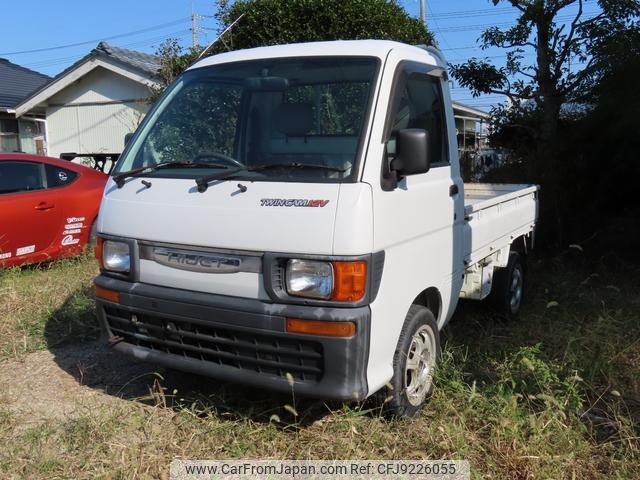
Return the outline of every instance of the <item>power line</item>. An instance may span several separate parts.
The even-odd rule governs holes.
[[[450,27],[446,27],[441,29],[442,32],[460,32],[481,30],[492,27],[510,27],[515,26],[515,22],[501,22],[497,23],[487,23],[472,25],[462,25]],[[573,20],[575,17],[575,15],[567,14],[555,18],[555,22],[567,22]],[[589,18],[584,14],[585,20]]]
[[[440,35],[440,37],[445,44],[446,45],[448,46],[448,43],[442,32],[440,29],[436,19],[434,17],[433,21],[436,28],[437,33],[441,34]],[[430,12],[431,17],[429,18],[433,18],[433,11],[431,8],[430,4],[427,4],[428,7]]]
[[[190,17],[183,17],[181,19],[150,27],[134,31],[116,35],[70,44],[56,46],[36,49],[12,52],[4,52],[0,53],[0,56],[5,56],[25,54],[45,52],[50,51],[75,47],[91,44],[106,40],[111,40],[121,38],[164,28],[184,22],[190,19]]]
[[[499,16],[511,13],[515,14],[518,12],[510,7],[503,7],[503,8],[472,10],[463,10],[437,13],[432,13],[430,17],[435,17],[439,19],[452,19],[483,16]]]
[[[163,35],[136,41],[119,45],[117,47],[124,48],[150,46],[157,42],[162,41],[173,36],[179,36],[181,37],[190,32],[190,29],[183,29],[181,30],[168,33]],[[57,65],[75,62],[87,54],[83,54],[39,60],[26,63],[23,65],[30,68],[37,68]]]

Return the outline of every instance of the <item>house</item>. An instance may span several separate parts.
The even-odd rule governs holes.
[[[453,107],[460,159],[464,159],[484,146],[486,141],[486,136],[485,131],[490,119],[490,114],[486,112],[458,102],[453,102]]]
[[[50,80],[48,76],[13,63],[0,57],[0,151],[21,151],[34,154],[43,154],[45,150],[45,123],[41,116],[35,115],[27,115],[17,118],[16,113],[16,106],[30,94],[44,85]]]
[[[123,148],[124,136],[128,133],[134,131],[148,109],[151,89],[158,84],[159,60],[157,56],[111,46],[101,41],[91,52],[37,89],[15,107],[15,115],[19,118],[38,116],[46,119],[46,153],[56,157],[63,153],[120,153]]]

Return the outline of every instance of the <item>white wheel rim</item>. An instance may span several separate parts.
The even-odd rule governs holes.
[[[415,333],[412,339],[408,352],[405,366],[404,385],[404,389],[409,403],[415,406],[420,406],[424,401],[432,383],[433,368],[435,364],[435,341],[432,329],[426,325],[422,325]]]
[[[512,272],[512,276],[510,286],[510,308],[512,313],[516,313],[519,309],[520,305],[522,301],[523,291],[523,274],[521,268],[517,265]]]

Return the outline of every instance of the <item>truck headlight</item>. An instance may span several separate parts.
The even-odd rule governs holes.
[[[333,290],[333,266],[329,262],[293,259],[288,261],[286,268],[286,285],[289,295],[326,300],[331,298]]]
[[[361,300],[365,297],[367,284],[367,262],[362,260],[352,261],[327,261],[291,259],[286,263],[286,289],[289,295],[324,300],[328,300],[340,302],[356,302]]]
[[[130,249],[127,243],[109,240],[104,240],[102,248],[102,262],[105,270],[124,273],[128,273],[130,270]]]

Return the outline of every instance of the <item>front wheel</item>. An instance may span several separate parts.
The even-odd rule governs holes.
[[[407,314],[399,339],[393,362],[393,376],[387,387],[380,392],[379,397],[387,414],[394,417],[413,418],[424,404],[433,389],[433,376],[440,350],[439,331],[434,317],[431,311],[423,306],[412,305]]]

